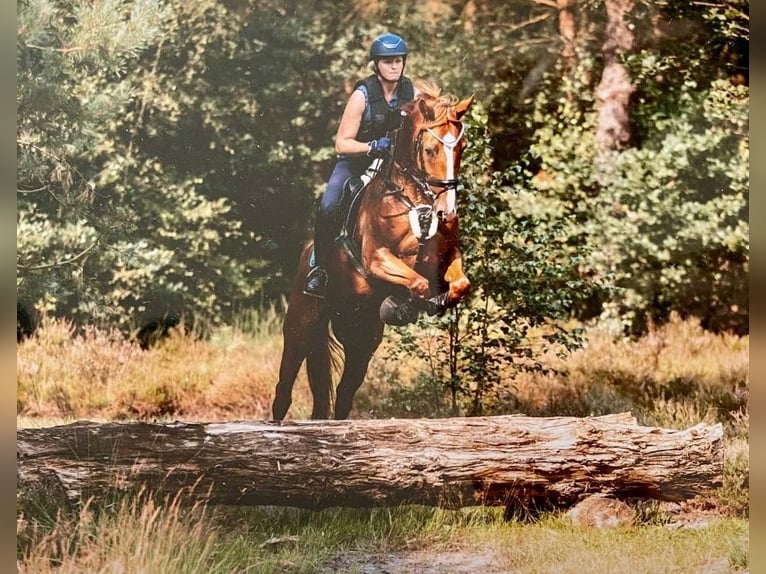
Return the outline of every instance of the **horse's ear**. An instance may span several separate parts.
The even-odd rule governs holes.
[[[471,95],[470,97],[463,100],[458,103],[455,107],[455,112],[458,120],[469,110],[472,105],[474,101],[474,95]]]
[[[435,118],[435,116],[432,109],[428,107],[428,106],[422,98],[417,100],[420,112],[426,121],[433,121]]]

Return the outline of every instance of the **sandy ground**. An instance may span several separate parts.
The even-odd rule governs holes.
[[[449,551],[435,555],[431,552],[411,551],[378,556],[372,556],[367,553],[348,553],[335,559],[324,570],[320,570],[319,574],[357,573],[362,574],[469,574],[513,574],[496,564],[497,560],[493,551],[482,552],[470,551]]]
[[[483,546],[464,549],[449,549],[441,552],[409,550],[398,552],[371,554],[367,552],[347,552],[337,556],[316,574],[507,574],[520,574],[508,571],[507,561],[497,554],[496,550],[490,543]],[[695,529],[710,526],[718,517],[714,510],[697,508],[694,504],[689,505],[668,503],[665,508],[674,518],[665,525],[669,529]],[[724,557],[705,566],[705,574],[729,574],[733,572],[727,558]],[[738,574],[748,574],[746,570]]]

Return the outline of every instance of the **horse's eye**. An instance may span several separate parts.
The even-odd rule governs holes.
[[[437,156],[437,148],[435,147],[426,147],[425,150],[426,155],[430,158],[433,158]]]

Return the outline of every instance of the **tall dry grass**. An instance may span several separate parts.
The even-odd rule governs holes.
[[[519,376],[505,392],[513,395],[518,407],[529,414],[571,414],[581,416],[631,409],[644,423],[680,428],[702,421],[719,420],[726,423],[739,412],[747,411],[749,391],[749,338],[704,331],[696,319],[682,319],[675,314],[666,325],[652,326],[644,337],[632,339],[598,325],[589,330],[585,347],[564,358],[551,353],[545,361],[551,372],[544,375],[532,373]],[[502,396],[497,396],[495,405],[502,406]]]
[[[674,318],[668,325],[653,328],[645,338],[631,341],[598,325],[589,331],[586,347],[563,358],[553,353],[545,357],[548,374],[525,373],[505,380],[488,400],[491,412],[522,412],[532,415],[583,415],[632,410],[644,423],[680,428],[703,422],[725,422],[724,488],[703,502],[734,518],[699,530],[671,532],[660,523],[629,531],[594,535],[572,530],[557,516],[523,528],[502,522],[499,509],[467,509],[457,512],[418,508],[353,510],[335,509],[319,513],[286,509],[211,509],[184,506],[179,499],[158,501],[143,493],[104,505],[89,504],[56,513],[48,506],[17,508],[18,571],[24,573],[124,573],[141,572],[184,573],[364,571],[369,561],[348,562],[349,555],[418,550],[440,554],[448,550],[470,551],[476,544],[490,545],[496,560],[511,571],[570,572],[651,571],[696,572],[713,567],[735,572],[747,569],[747,523],[749,492],[748,338],[707,333],[694,321]],[[165,418],[208,420],[267,419],[281,352],[281,318],[275,310],[248,316],[232,327],[213,330],[203,339],[178,329],[157,346],[145,351],[118,333],[87,329],[77,334],[66,321],[46,321],[36,335],[17,346],[18,424],[24,426],[50,425],[81,418],[99,420]],[[387,361],[388,345],[396,345],[396,333],[391,333],[374,360],[352,416],[443,416],[448,414],[448,394],[443,384],[431,376],[437,351],[435,338],[424,340],[424,354],[408,362]],[[296,383],[292,416],[305,419],[310,411],[310,396],[303,372]],[[560,552],[540,554],[538,548],[554,544]]]
[[[644,423],[679,428],[702,421],[731,422],[747,410],[749,391],[749,338],[704,331],[697,320],[673,317],[666,325],[652,326],[644,337],[632,340],[602,323],[587,328],[584,348],[570,353],[549,345],[547,352],[537,357],[544,369],[527,371],[511,368],[499,374],[499,381],[484,398],[484,410],[491,414],[520,413],[536,416],[590,416],[630,410]],[[445,365],[444,334],[427,325],[419,327],[415,335],[418,342],[419,355],[403,361],[399,332],[389,335],[372,361],[367,383],[361,388],[357,401],[359,415],[386,416],[442,416],[449,414],[448,373]],[[530,345],[543,348],[542,337],[538,343],[531,334]],[[470,400],[470,387],[462,400]]]
[[[161,504],[143,495],[98,509],[87,505],[77,513],[62,515],[45,527],[28,520],[17,522],[20,543],[17,571],[22,574],[234,574],[329,574],[361,572],[466,572],[470,571],[609,574],[616,572],[695,574],[702,572],[747,572],[748,523],[737,519],[723,519],[693,528],[669,528],[665,525],[648,523],[626,528],[596,530],[573,527],[564,514],[548,514],[535,523],[505,522],[501,508],[476,507],[453,510],[412,506],[364,509],[335,508],[318,511],[271,507],[251,508],[185,508],[175,500]]]
[[[24,417],[131,419],[167,417],[197,419],[268,418],[281,352],[281,318],[274,309],[243,318],[236,326],[216,329],[205,340],[176,328],[158,345],[145,351],[118,332],[89,328],[76,335],[67,321],[45,321],[35,336],[19,344],[17,351],[17,413]],[[653,328],[639,340],[624,338],[598,326],[589,330],[585,348],[563,357],[553,351],[542,357],[546,373],[523,372],[506,379],[485,400],[490,413],[520,412],[538,416],[572,415],[580,416],[630,410],[646,423],[676,428],[702,421],[719,420],[728,423],[747,412],[749,389],[749,338],[705,332],[696,321],[674,317],[668,324]],[[439,350],[426,331],[422,355],[406,362],[388,359],[397,334],[392,334],[373,359],[367,381],[358,394],[356,416],[442,416],[447,414],[447,386],[436,377],[426,376]],[[303,369],[296,384],[292,416],[303,419],[310,411],[310,396]]]
[[[46,320],[34,336],[22,342],[17,348],[17,413],[24,420],[43,418],[71,419],[88,418],[113,420],[182,418],[191,420],[264,419],[269,417],[273,390],[277,380],[281,350],[280,318],[272,308],[255,317],[244,316],[236,326],[218,328],[205,340],[185,331],[182,327],[172,329],[161,343],[145,351],[119,332],[88,328],[76,335],[71,323],[61,320]],[[296,405],[292,416],[304,417],[311,410],[303,372],[296,384]]]
[[[205,506],[183,507],[181,497],[158,502],[145,492],[140,492],[134,497],[126,497],[111,504],[100,506],[87,502],[77,511],[59,511],[56,516],[42,517],[38,514],[26,515],[22,512],[17,519],[18,572],[22,574],[62,574],[99,573],[124,574],[141,572],[170,574],[189,572],[199,573],[206,572],[226,558],[216,558],[216,535],[208,531]]]

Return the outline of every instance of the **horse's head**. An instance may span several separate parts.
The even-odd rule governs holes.
[[[411,178],[417,182],[422,192],[434,196],[433,208],[442,220],[451,219],[456,213],[456,193],[461,156],[466,145],[463,125],[461,119],[473,104],[473,96],[463,100],[459,100],[453,96],[440,94],[440,90],[432,85],[425,85],[417,98],[402,108],[407,113],[396,140],[395,153],[395,160]]]

